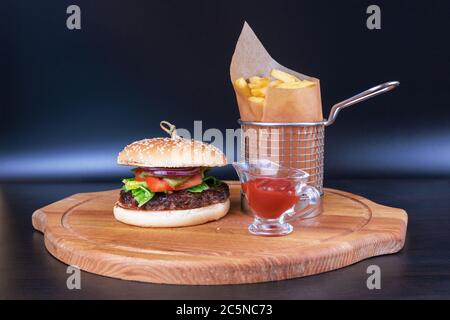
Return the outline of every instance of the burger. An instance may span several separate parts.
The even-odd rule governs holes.
[[[186,139],[173,135],[172,138],[161,138],[145,139],[128,144],[118,155],[118,164],[136,167],[132,170],[133,176],[123,180],[123,185],[120,192],[120,197],[114,207],[114,215],[117,220],[127,224],[143,227],[178,227],[196,225],[219,219],[227,213],[230,206],[228,185],[211,175],[210,170],[214,167],[227,165],[224,154],[217,148],[209,144],[194,140]]]

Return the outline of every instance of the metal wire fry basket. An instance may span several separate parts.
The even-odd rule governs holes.
[[[286,167],[297,168],[305,171],[309,173],[309,184],[317,188],[322,195],[323,191],[323,172],[324,150],[324,122],[314,123],[272,123],[248,122],[239,120],[242,132],[241,151],[241,159],[247,162],[263,159],[272,161]]]
[[[302,170],[308,172],[310,176],[308,184],[315,187],[323,195],[324,155],[324,139],[325,127],[331,125],[335,120],[340,110],[347,107],[393,89],[400,84],[396,81],[392,81],[376,86],[337,104],[332,107],[328,119],[318,122],[277,123],[273,122],[237,121],[241,126],[241,160],[248,161],[265,159],[272,161],[286,167],[297,168]]]

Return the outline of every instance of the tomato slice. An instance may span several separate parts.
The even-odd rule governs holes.
[[[174,190],[181,190],[185,189],[198,185],[202,183],[202,175],[200,174],[198,174],[191,177],[191,178],[182,184],[178,186],[175,187]]]
[[[167,183],[167,182],[160,178],[148,176],[145,179],[147,185],[151,192],[161,192],[170,191],[174,189]]]

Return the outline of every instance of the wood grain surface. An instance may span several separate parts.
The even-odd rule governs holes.
[[[397,252],[403,248],[407,224],[407,215],[404,210],[383,206],[356,195],[327,188],[323,199],[324,213],[317,217],[293,222],[295,232],[285,237],[261,237],[248,234],[247,227],[253,219],[240,211],[240,185],[236,182],[230,182],[232,205],[230,211],[225,217],[217,221],[193,227],[152,229],[130,226],[114,220],[112,208],[118,197],[118,190],[76,194],[35,211],[32,218],[34,228],[44,233],[45,246],[52,255],[65,263],[77,266],[86,271],[110,277],[156,283],[206,285],[251,283],[280,280],[311,275],[344,267],[370,257]]]

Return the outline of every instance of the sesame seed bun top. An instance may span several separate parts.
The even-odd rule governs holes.
[[[177,137],[173,138],[161,138],[145,139],[134,142],[126,146],[118,155],[118,164],[131,166],[146,167],[166,167],[170,168],[185,167],[208,167],[223,166],[227,164],[224,154],[215,146],[198,141]]]

